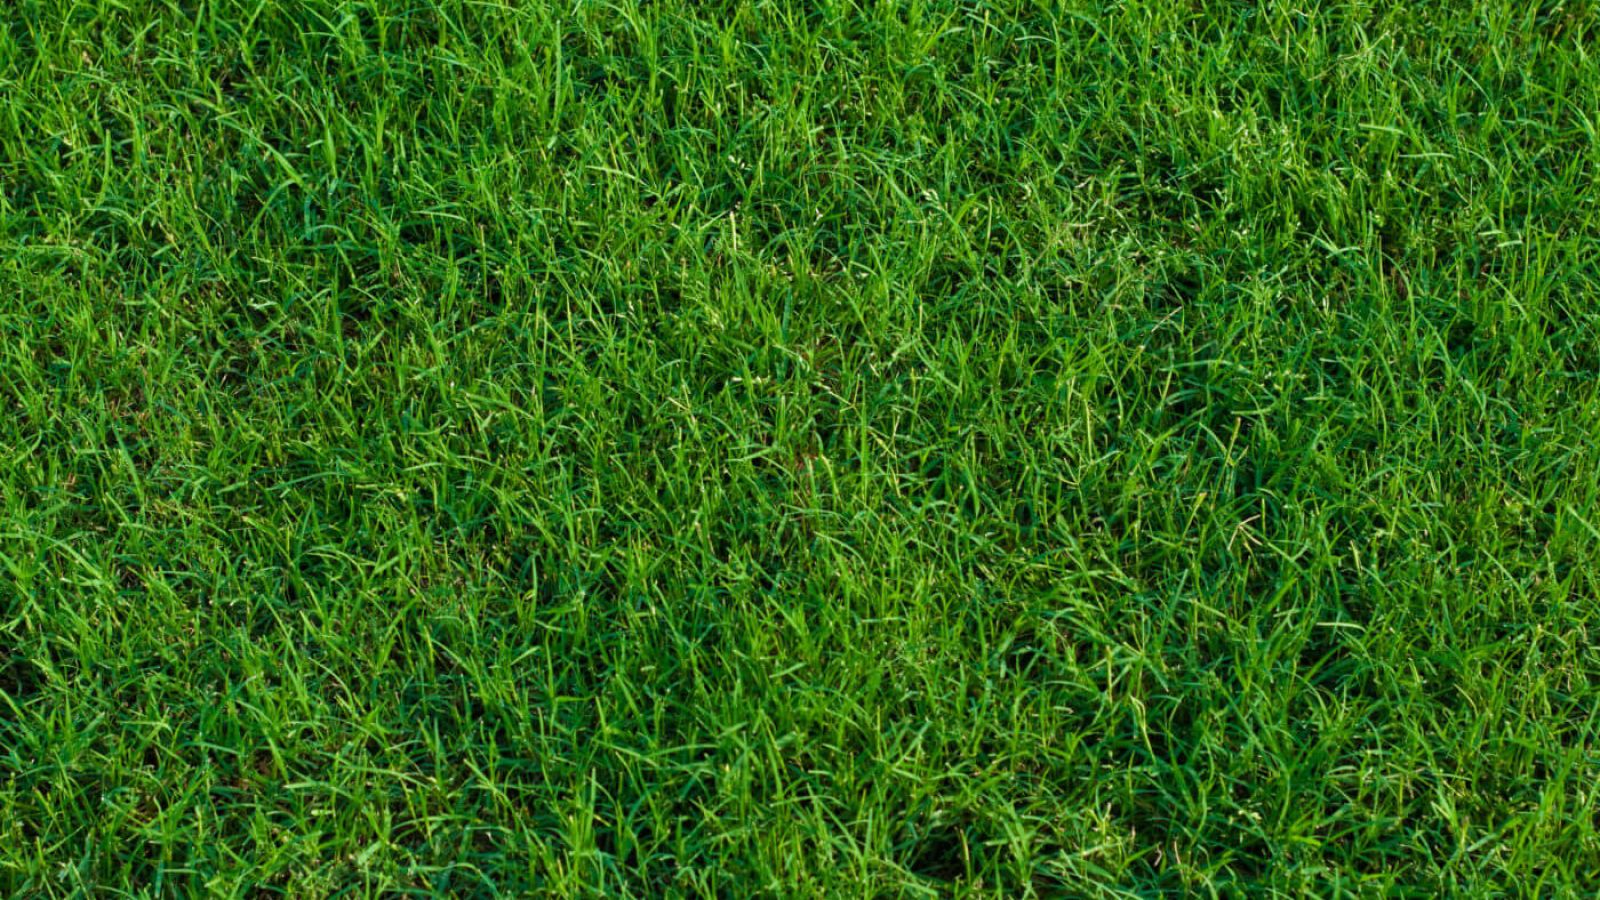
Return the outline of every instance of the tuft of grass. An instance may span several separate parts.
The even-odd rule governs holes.
[[[474,2],[467,0],[10,0],[0,18],[0,892],[8,896],[778,896],[1475,895],[1594,896],[1600,875],[1600,14],[1589,0],[1400,4],[1038,0]]]

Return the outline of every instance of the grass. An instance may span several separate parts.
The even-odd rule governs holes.
[[[1600,886],[1600,14],[1594,2],[1280,3],[783,0],[618,2],[10,0],[0,18],[0,895],[169,896],[1593,896]]]

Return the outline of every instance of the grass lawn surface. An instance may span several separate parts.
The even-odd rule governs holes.
[[[0,0],[0,895],[8,897],[561,897],[1596,896],[1600,879],[1600,11],[1593,1],[1364,2],[800,0]]]

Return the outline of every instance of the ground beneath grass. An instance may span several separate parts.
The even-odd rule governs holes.
[[[626,896],[1595,895],[1600,879],[1600,15],[1592,1],[1370,3],[675,0],[610,2],[9,0],[0,14],[0,893],[9,896]]]

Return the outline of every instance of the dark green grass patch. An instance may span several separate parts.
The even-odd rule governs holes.
[[[0,4],[0,893],[9,896],[1109,896],[1114,895],[1593,896],[1600,874],[1600,14],[1593,3],[870,2],[198,2],[11,0]]]

